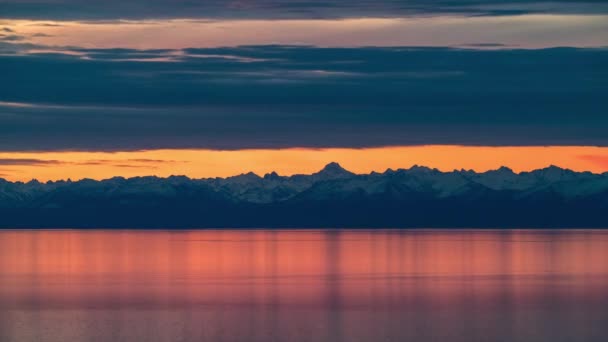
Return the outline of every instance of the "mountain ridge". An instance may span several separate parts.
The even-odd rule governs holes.
[[[251,172],[229,177],[192,179],[185,176],[172,176],[164,178],[153,176],[127,178],[115,177],[99,181],[90,179],[47,182],[16,182],[0,181],[0,228],[121,227],[127,228],[284,227],[301,228],[310,227],[532,227],[608,227],[608,173],[577,172],[553,166],[533,171],[516,173],[505,167],[480,173],[470,170],[441,171],[421,166],[395,170],[387,169],[384,173],[355,174],[332,162],[320,171],[309,175],[282,176],[274,172],[261,176]]]
[[[472,169],[454,169],[450,171],[442,171],[436,168],[415,164],[409,168],[387,168],[384,172],[372,171],[369,173],[356,173],[349,171],[336,162],[330,162],[324,166],[321,170],[308,174],[301,174],[281,175],[276,171],[272,171],[263,175],[259,175],[252,171],[244,172],[236,175],[221,177],[191,177],[180,174],[173,174],[165,177],[153,175],[137,176],[130,177],[116,176],[100,179],[84,178],[73,180],[70,178],[55,180],[41,181],[35,178],[28,181],[11,181],[0,176],[0,182],[13,183],[13,184],[20,183],[27,184],[32,182],[42,184],[65,183],[70,183],[93,180],[98,182],[116,179],[121,179],[126,180],[144,178],[169,179],[179,177],[195,181],[200,180],[228,179],[246,176],[249,177],[256,177],[262,179],[266,176],[271,177],[278,176],[283,178],[287,178],[297,176],[311,176],[321,173],[329,167],[332,168],[334,164],[351,175],[358,176],[380,174],[388,174],[403,171],[418,171],[422,170],[439,172],[444,174],[449,173],[464,173],[485,174],[494,172],[507,171],[515,175],[526,174],[555,169],[569,172],[579,174],[608,175],[608,171],[601,173],[597,173],[589,171],[575,171],[567,168],[563,168],[552,164],[543,168],[526,171],[515,172],[510,168],[506,166],[500,166],[499,168],[478,172]]]

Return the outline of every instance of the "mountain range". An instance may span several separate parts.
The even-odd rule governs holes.
[[[577,172],[553,166],[529,172],[516,173],[505,167],[481,173],[470,170],[441,171],[421,166],[395,170],[389,169],[382,173],[355,174],[346,170],[336,163],[330,163],[318,172],[310,175],[281,176],[274,172],[261,176],[251,173],[225,178],[191,179],[185,176],[124,178],[118,177],[100,181],[88,179],[78,181],[30,182],[10,182],[0,178],[0,227],[7,228],[272,228],[421,228],[427,227],[456,228],[511,228],[608,227],[608,173]]]

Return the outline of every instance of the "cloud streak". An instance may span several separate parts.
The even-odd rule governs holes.
[[[61,20],[69,19],[88,20],[182,18],[239,18],[243,19],[260,18],[264,19],[325,18],[380,17],[396,17],[420,15],[440,15],[450,14],[491,16],[536,13],[578,14],[583,13],[607,13],[608,7],[604,0],[463,0],[458,1],[436,0],[387,0],[383,1],[365,0],[313,0],[296,2],[289,0],[262,0],[242,1],[220,0],[191,1],[187,0],[132,0],[127,2],[120,0],[99,1],[87,0],[0,0],[0,16],[6,18],[52,19]]]
[[[64,164],[64,162],[57,160],[45,160],[41,159],[23,158],[0,158],[0,166],[52,166]]]
[[[26,37],[18,35],[10,34],[12,35],[6,35],[0,34],[0,42],[4,41],[5,42],[15,42],[22,41],[26,39]]]

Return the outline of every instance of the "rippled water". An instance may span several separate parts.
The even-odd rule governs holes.
[[[0,341],[355,341],[608,341],[608,231],[594,230],[531,231],[527,230],[443,230],[272,231],[268,230],[164,231],[59,230],[55,231],[0,231]]]

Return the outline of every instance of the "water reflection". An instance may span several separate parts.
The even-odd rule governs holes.
[[[532,231],[524,230],[426,231],[389,230],[375,231],[263,231],[79,231],[70,231],[0,231],[0,341],[377,341],[382,340],[449,341],[499,340],[606,341],[608,329],[608,232],[588,230]]]

